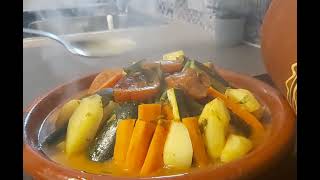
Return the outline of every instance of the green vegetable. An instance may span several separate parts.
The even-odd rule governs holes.
[[[89,158],[93,161],[102,162],[109,159],[113,156],[114,147],[115,145],[116,131],[118,123],[122,120],[129,119],[137,119],[138,113],[138,104],[135,102],[125,102],[127,103],[123,103],[120,107],[116,109],[115,114],[104,124],[102,128],[97,134],[97,136],[92,144],[90,145],[89,150]]]
[[[137,119],[138,115],[138,103],[136,102],[126,102],[124,103],[119,106],[121,107],[116,110],[116,119]]]
[[[199,116],[201,113],[204,107],[202,107],[204,106],[200,104],[188,96],[185,96],[185,102],[188,109],[188,111],[191,117],[195,116]]]
[[[68,156],[72,155],[79,152],[86,150],[89,144],[93,139],[98,129],[103,116],[102,96],[97,95],[93,95],[82,99],[78,108],[74,112],[70,118],[67,130],[66,147],[66,152]]]
[[[202,72],[207,74],[210,77],[211,81],[211,86],[218,90],[219,92],[223,93],[226,91],[227,87],[230,87],[229,83],[222,78],[214,69],[211,69],[206,66],[200,62],[199,62],[195,60],[188,60],[190,61],[189,63],[187,62],[185,68],[183,69],[187,68],[186,66],[188,66],[190,68],[197,70],[198,72]]]
[[[89,157],[92,161],[101,162],[102,162],[109,159],[113,156],[114,147],[115,143],[115,137],[118,120],[114,114],[105,124],[99,132],[95,140],[91,146],[90,144],[89,151]]]
[[[162,102],[166,102],[168,99],[167,93],[165,90],[160,97],[160,100],[158,101]]]
[[[185,63],[182,70],[181,69],[182,72],[186,70],[188,68],[190,68],[191,62],[192,61],[186,58]]]
[[[188,130],[183,123],[174,121],[171,124],[169,132],[167,136],[166,141],[164,146],[163,157],[164,164],[169,167],[176,169],[187,169],[191,167],[193,154],[193,150],[191,141]]]
[[[104,107],[103,112],[103,117],[101,121],[101,124],[104,124],[106,120],[110,118],[114,113],[115,115],[115,111],[119,108],[119,104],[112,101],[110,101],[109,104]]]
[[[134,73],[137,72],[141,72],[143,63],[145,62],[145,59],[141,60],[139,60],[139,61],[132,64],[131,66],[124,68],[124,71],[128,74]]]
[[[173,112],[174,120],[178,121],[182,121],[180,120],[186,117],[189,117],[189,113],[187,108],[186,106],[185,99],[186,99],[184,94],[182,90],[173,88],[169,89],[168,88],[167,93],[168,99],[172,107]]]
[[[111,88],[105,88],[100,90],[95,94],[101,95],[100,96],[102,97],[102,101],[103,107],[104,107],[109,104],[109,102],[113,100],[113,89]]]
[[[229,162],[240,158],[247,154],[252,148],[253,147],[252,142],[248,139],[244,137],[232,134],[228,137],[228,139],[224,148],[221,154],[221,161],[224,162]]]
[[[47,137],[41,145],[41,147],[50,147],[54,145],[56,145],[65,140],[66,135],[67,131],[68,123],[67,121],[65,124],[60,126],[59,129],[56,130],[51,134]]]
[[[175,120],[179,121],[182,119],[186,117],[196,116],[200,115],[203,108],[204,107],[200,104],[196,102],[196,101],[185,95],[183,91],[179,89],[171,88],[172,89],[168,89],[165,94],[162,95],[162,99],[164,102],[167,98],[168,99],[172,107],[173,111],[173,115]]]

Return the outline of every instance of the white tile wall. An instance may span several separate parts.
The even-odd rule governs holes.
[[[157,0],[158,12],[167,17],[171,18],[175,20],[179,20],[195,24],[197,24],[205,29],[205,30],[212,31],[214,26],[213,21],[215,14],[213,7],[216,3],[220,2],[224,2],[225,7],[235,8],[239,7],[243,8],[247,7],[246,11],[248,12],[246,19],[245,35],[245,39],[251,42],[259,44],[259,33],[260,27],[262,23],[263,18],[271,1],[272,0],[209,0]],[[241,2],[238,6],[235,2]]]

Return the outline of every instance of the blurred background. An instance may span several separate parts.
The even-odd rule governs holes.
[[[24,27],[42,28],[56,32],[59,27],[62,33],[74,33],[84,31],[96,31],[109,29],[105,27],[106,23],[101,24],[102,20],[98,21],[99,17],[119,13],[128,13],[128,8],[137,12],[154,16],[165,17],[171,20],[175,20],[198,25],[207,31],[213,33],[216,25],[215,19],[243,19],[243,27],[238,27],[237,31],[244,31],[244,40],[257,44],[259,44],[259,32],[262,21],[271,0],[73,0],[69,1],[57,0],[52,1],[44,0],[23,0],[24,17]],[[71,24],[61,27],[67,20],[58,22],[62,18],[66,18],[73,21],[72,25],[76,23],[80,24],[87,20],[87,27],[82,23],[82,29],[79,27],[71,27]],[[137,24],[150,24],[151,19],[147,22],[141,22]],[[141,17],[135,19],[138,21],[147,21]],[[54,21],[59,24],[49,24]],[[43,22],[47,20],[48,22]]]
[[[24,50],[23,54],[24,92],[24,107],[34,98],[47,91],[60,83],[112,66],[122,66],[131,61],[143,58],[153,59],[160,58],[163,53],[183,49],[188,56],[203,61],[211,61],[226,68],[252,75],[264,74],[265,70],[261,59],[260,48],[259,32],[263,17],[270,3],[270,0],[67,0],[23,0],[23,24],[24,28],[38,29],[56,34],[70,41],[83,39],[106,38],[104,39],[118,38],[127,39],[135,43],[135,47],[130,51],[124,50],[119,56],[99,59],[89,59],[71,55],[61,46],[49,39],[30,34],[23,33],[23,44]],[[113,16],[113,28],[108,27],[107,16]]]

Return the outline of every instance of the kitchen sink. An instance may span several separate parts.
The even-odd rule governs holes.
[[[126,13],[120,13],[112,8],[109,7],[104,9],[100,7],[99,10],[91,10],[87,9],[83,10],[75,9],[44,10],[40,11],[27,11],[23,12],[23,24],[24,28],[28,28],[37,29],[41,30],[46,31],[60,35],[64,35],[82,33],[91,32],[106,31],[110,30],[107,24],[107,15],[112,15],[113,19],[114,29],[124,29],[137,27],[150,26],[154,26],[168,24],[167,20],[161,17],[153,17],[131,10]],[[37,36],[24,33],[24,38]]]

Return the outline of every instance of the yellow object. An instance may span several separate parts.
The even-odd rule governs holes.
[[[249,91],[245,89],[227,89],[225,93],[226,96],[237,103],[239,103],[248,111],[252,113],[258,111],[261,107],[260,103],[257,100],[250,91]]]
[[[102,100],[101,96],[97,95],[93,95],[86,98],[82,99],[79,106],[74,112],[71,117],[68,124],[66,142],[66,152],[68,156],[85,150],[89,144],[93,139],[98,129],[103,116],[103,111]]]
[[[206,104],[199,118],[199,123],[203,129],[204,130],[205,144],[206,145],[209,156],[214,160],[220,158],[221,153],[226,141],[226,134],[229,127],[230,117],[229,111],[228,110],[224,103],[224,102],[217,98],[215,98],[215,99]]]
[[[57,120],[55,122],[55,126],[57,129],[63,126],[70,118],[75,110],[79,105],[80,104],[80,100],[71,100],[69,101],[63,105],[59,113]]]
[[[199,124],[203,124],[204,119],[205,120],[206,120],[210,119],[208,118],[215,115],[221,122],[224,126],[226,131],[229,126],[230,118],[230,116],[229,111],[224,103],[224,102],[217,98],[215,98],[215,99],[206,104],[199,118]]]
[[[292,75],[287,79],[285,83],[287,92],[286,96],[288,101],[294,110],[296,114],[297,112],[297,63],[293,63],[295,64],[292,64],[291,69]]]
[[[187,169],[191,167],[193,154],[192,142],[191,141],[188,130],[183,123],[174,121],[173,120],[164,146],[163,159],[165,165],[171,168],[178,169]]]
[[[248,139],[244,137],[237,135],[231,134],[228,138],[228,139],[224,148],[221,155],[221,161],[224,162],[229,162],[233,160],[238,159],[242,157],[248,153],[252,148],[253,147],[252,142]]]
[[[63,141],[58,144],[56,146],[57,149],[62,152],[65,151],[65,141]]]
[[[177,102],[176,97],[174,90],[174,88],[170,88],[172,89],[168,89],[167,92],[168,99],[172,107],[173,117],[175,121],[181,121],[181,120],[180,116]]]
[[[221,153],[224,147],[226,139],[226,133],[225,126],[218,118],[214,113],[207,121],[207,125],[205,127],[205,144],[207,148],[208,153],[212,160],[214,160],[220,158]]]
[[[169,53],[163,55],[163,60],[169,60],[170,61],[177,60],[178,57],[183,56],[184,56],[184,52],[181,50],[179,51],[177,51]]]

